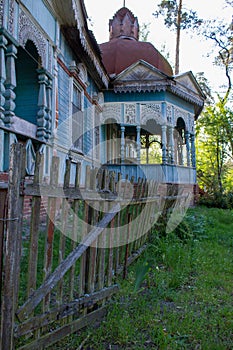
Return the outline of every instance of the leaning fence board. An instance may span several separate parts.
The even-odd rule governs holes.
[[[61,319],[74,314],[81,310],[81,308],[94,306],[98,302],[111,296],[116,293],[119,289],[118,285],[112,285],[112,286],[85,296],[69,303],[65,303],[59,307],[52,310],[41,315],[36,316],[18,325],[15,330],[15,337],[18,338],[40,328],[48,325],[56,320],[61,320]]]
[[[44,348],[57,342],[62,339],[66,336],[78,331],[80,329],[89,325],[96,320],[101,318],[106,314],[106,310],[105,308],[101,308],[76,320],[60,328],[41,337],[35,341],[28,344],[19,348],[18,350],[34,350],[40,348]]]
[[[119,204],[116,204],[109,213],[106,214],[101,221],[97,224],[95,228],[90,231],[90,232],[83,240],[73,252],[56,268],[54,272],[50,274],[43,284],[36,290],[21,308],[17,311],[17,315],[20,320],[22,320],[26,317],[28,317],[34,308],[40,303],[44,296],[51,291],[58,282],[72,266],[82,255],[104,230],[111,221],[112,219],[120,209]]]

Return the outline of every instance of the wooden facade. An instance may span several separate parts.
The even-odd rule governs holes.
[[[195,121],[203,107],[204,97],[191,71],[174,77],[170,65],[151,44],[138,42],[138,19],[125,7],[119,10],[110,22],[110,39],[108,43],[98,45],[93,34],[88,28],[84,0],[0,0],[0,280],[1,326],[0,349],[5,350],[22,349],[42,349],[75,332],[103,314],[106,301],[119,289],[114,280],[118,272],[127,275],[127,266],[143,251],[148,235],[159,216],[169,208],[172,214],[167,223],[168,232],[177,224],[190,203],[196,182],[195,145]],[[117,60],[115,49],[124,50],[125,44],[128,48],[115,68],[108,56]],[[24,205],[29,202],[26,230],[23,225]]]
[[[132,12],[125,8],[120,9],[111,20],[110,39],[108,43],[98,45],[87,24],[87,17],[84,0],[34,0],[1,0],[0,67],[0,148],[0,172],[7,172],[9,165],[9,150],[12,143],[18,142],[26,144],[27,154],[27,175],[34,175],[35,153],[39,148],[45,157],[44,176],[48,178],[52,155],[57,154],[62,161],[68,158],[72,159],[74,165],[78,162],[87,165],[100,167],[104,165],[123,173],[126,165],[137,181],[139,176],[164,182],[195,183],[195,121],[203,107],[204,97],[191,71],[174,77],[169,64],[151,44],[138,42],[138,23]],[[125,41],[129,48],[128,56],[131,57],[130,46],[136,56],[132,61],[120,62],[114,74],[108,66],[108,58],[115,39],[118,51],[124,48]],[[154,178],[158,168],[162,169],[164,174],[162,178]],[[81,183],[84,183],[85,171],[81,176]],[[122,23],[121,29],[118,28],[119,19]],[[129,30],[133,25],[134,31]]]

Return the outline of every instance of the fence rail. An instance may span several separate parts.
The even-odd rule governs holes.
[[[5,350],[42,349],[51,345],[68,335],[84,327],[104,314],[106,301],[119,290],[114,277],[121,272],[126,278],[128,265],[138,257],[145,248],[148,235],[153,224],[154,217],[159,214],[164,201],[169,200],[171,207],[178,198],[173,188],[170,192],[163,193],[157,182],[139,179],[135,185],[134,179],[122,178],[122,174],[118,174],[105,170],[101,171],[87,167],[85,188],[80,188],[80,178],[81,164],[76,165],[74,185],[71,185],[71,161],[67,159],[63,185],[58,184],[60,166],[58,157],[53,157],[49,185],[42,182],[43,167],[43,155],[37,154],[33,183],[27,181],[25,174],[25,148],[19,144],[14,144],[11,151],[8,186],[0,186],[0,259],[1,297],[1,328],[0,349]],[[23,218],[24,200],[28,195],[31,199],[31,218],[25,225]],[[43,205],[45,205],[46,219],[41,214]]]

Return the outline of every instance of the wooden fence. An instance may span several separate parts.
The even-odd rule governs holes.
[[[101,171],[87,167],[85,188],[80,188],[79,184],[81,165],[76,164],[74,185],[71,185],[71,161],[67,159],[63,185],[58,185],[59,171],[59,158],[53,157],[49,184],[43,183],[43,156],[37,153],[35,172],[32,184],[25,176],[25,148],[19,144],[13,144],[11,153],[8,185],[0,189],[0,268],[1,290],[1,329],[0,348],[4,350],[21,349],[19,350],[43,349],[57,342],[66,336],[104,316],[106,301],[119,290],[114,278],[120,273],[126,278],[128,265],[137,258],[145,248],[148,235],[152,226],[155,215],[159,215],[164,195],[158,195],[159,190],[156,182],[148,183],[141,179],[134,185],[134,179],[122,179],[122,175]],[[23,217],[24,200],[27,195],[31,197],[31,215],[30,222],[25,224]],[[40,216],[41,207],[46,202],[47,219],[45,223]],[[170,202],[175,201],[171,195]]]

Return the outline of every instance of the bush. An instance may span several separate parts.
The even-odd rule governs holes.
[[[199,198],[198,204],[207,206],[207,207],[211,208],[211,207],[215,208],[226,209],[233,209],[233,192],[223,193],[217,192],[212,195],[205,194]]]

